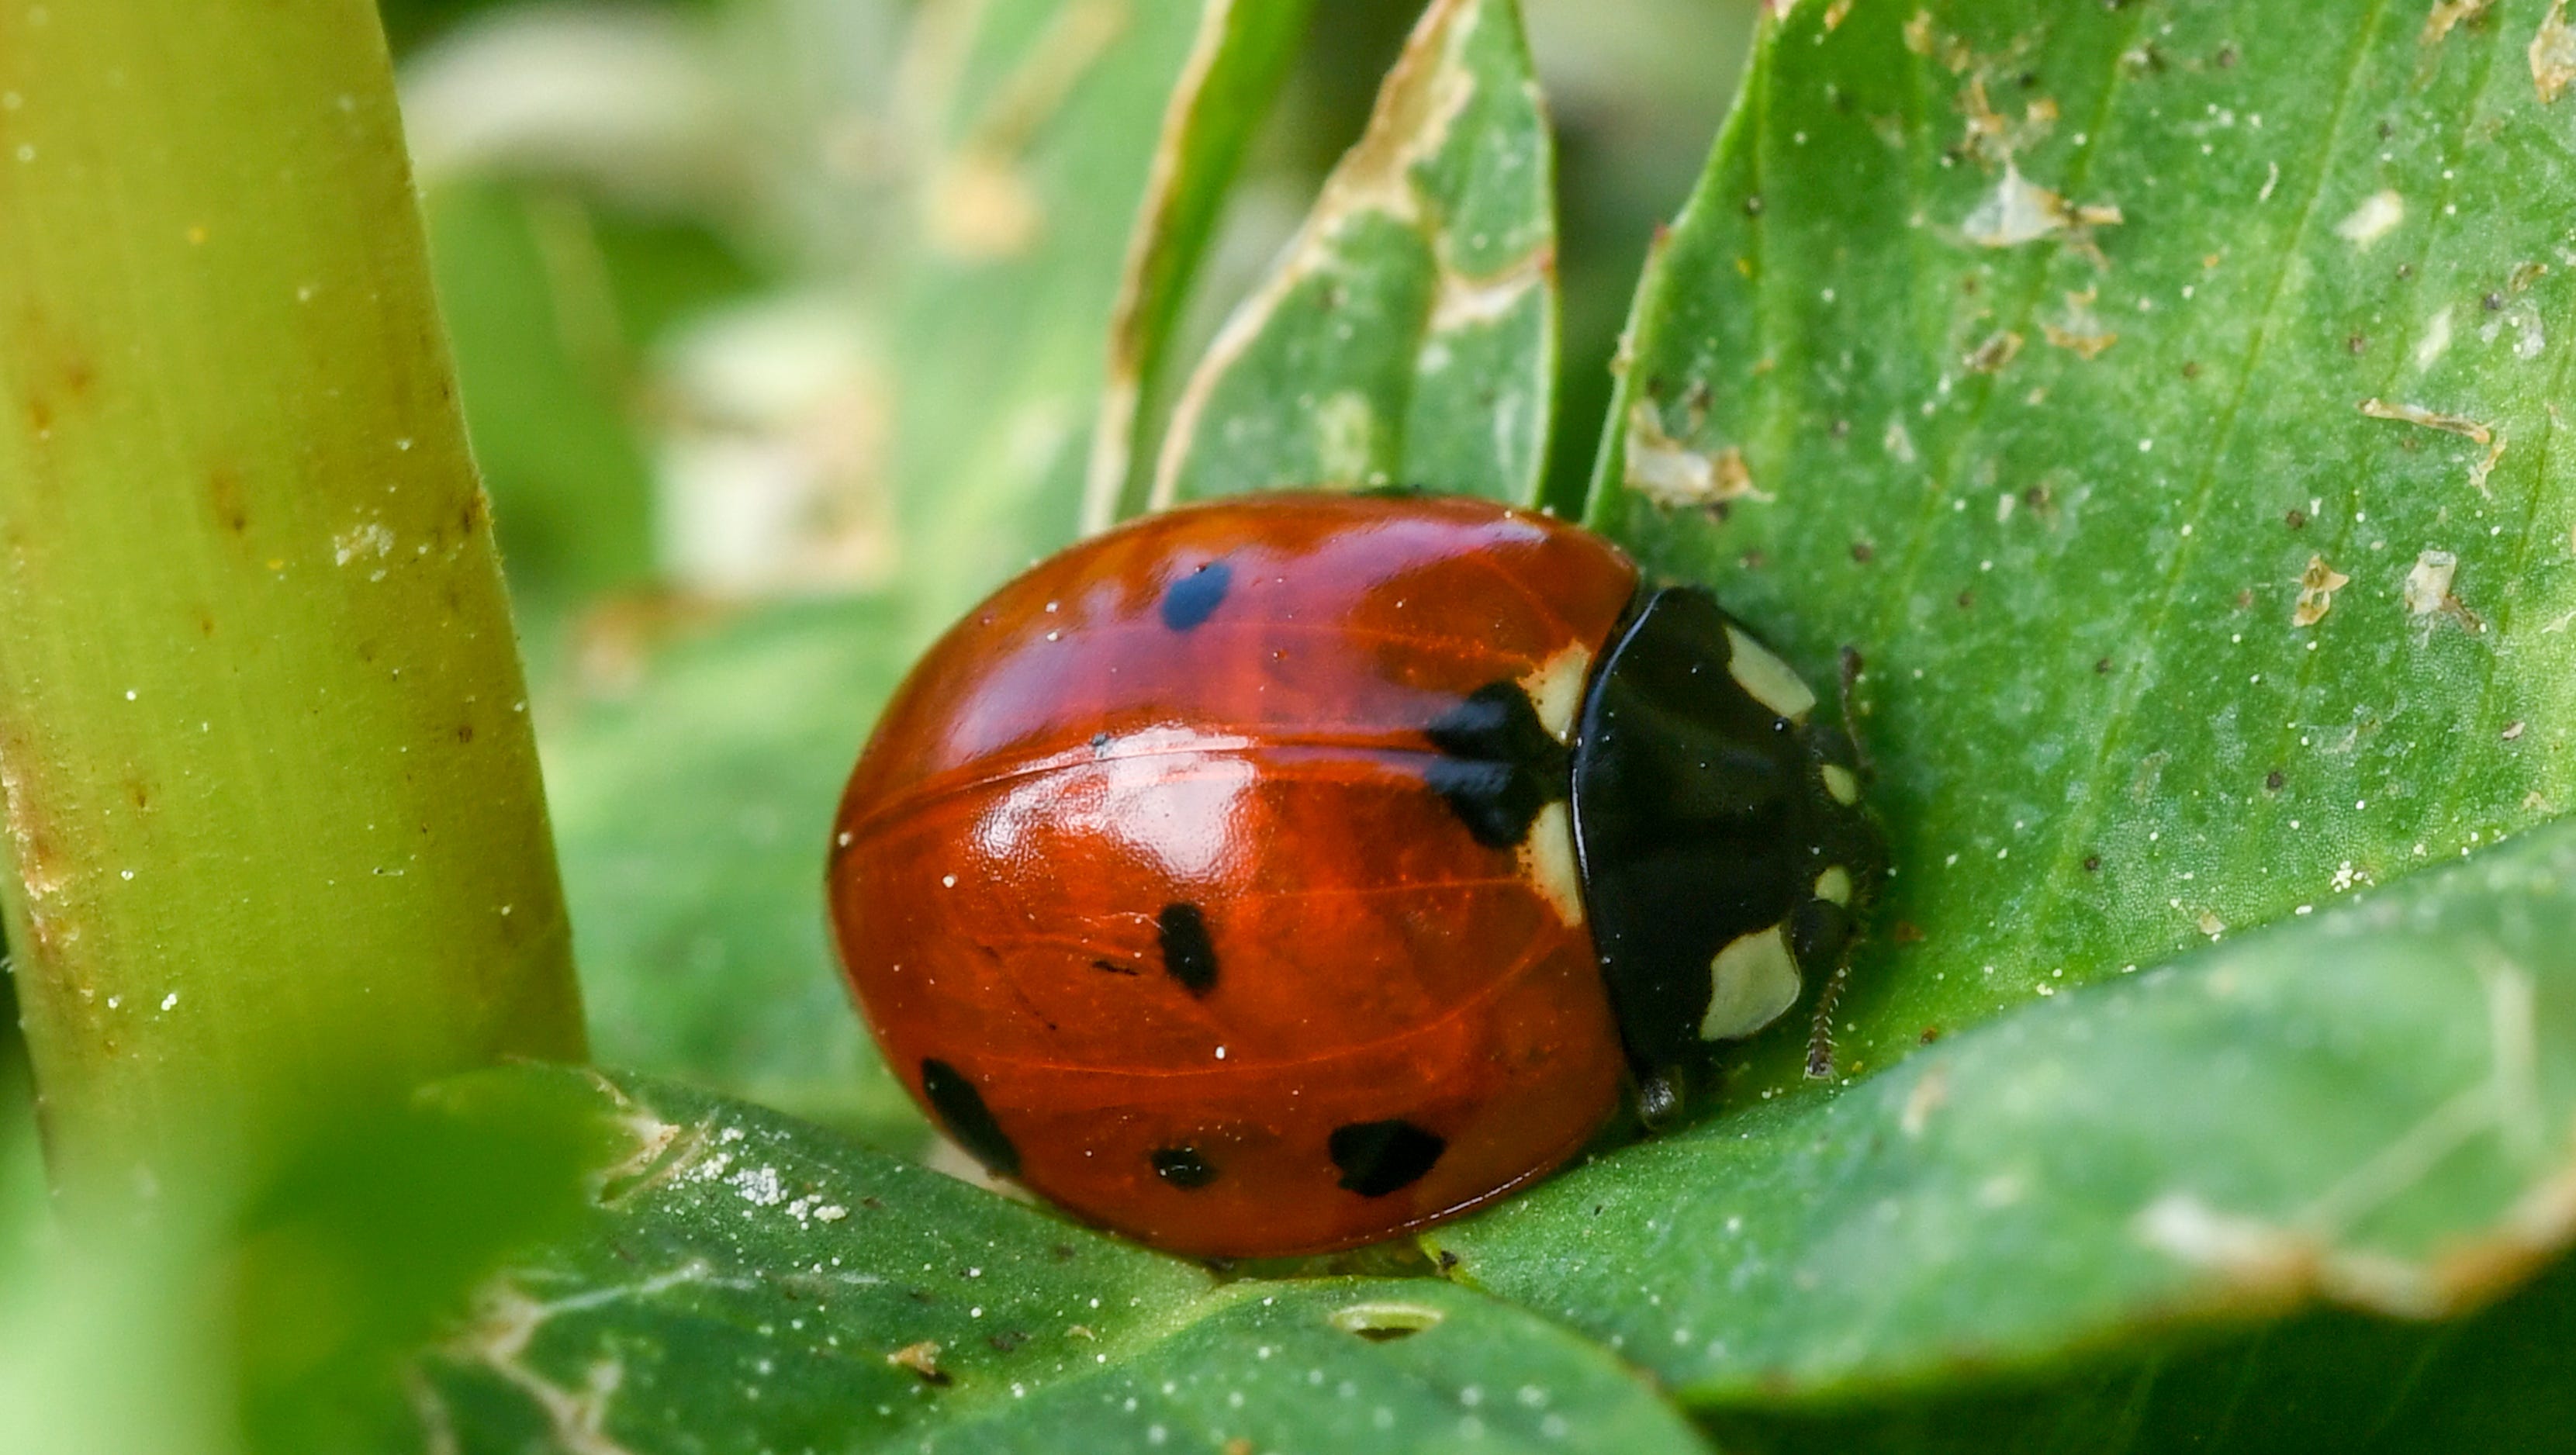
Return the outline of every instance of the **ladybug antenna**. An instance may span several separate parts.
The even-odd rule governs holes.
[[[1851,746],[1858,767],[1864,779],[1875,780],[1875,772],[1863,743],[1856,719],[1856,686],[1865,669],[1864,659],[1857,648],[1847,644],[1841,647],[1838,654],[1841,716],[1844,733]]]
[[[1805,1075],[1812,1080],[1828,1080],[1835,1074],[1832,1017],[1848,980],[1848,960],[1838,963],[1821,988],[1812,1020],[1805,1064]]]

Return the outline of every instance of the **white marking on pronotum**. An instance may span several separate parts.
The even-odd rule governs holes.
[[[1828,793],[1837,803],[1846,806],[1856,805],[1859,797],[1859,785],[1855,774],[1840,765],[1828,763],[1821,767],[1821,778]]]
[[[1750,1035],[1773,1023],[1793,1005],[1801,991],[1801,979],[1780,925],[1737,938],[1712,960],[1712,996],[1699,1030],[1703,1040],[1735,1039]]]
[[[1585,922],[1569,811],[1562,801],[1547,804],[1533,822],[1531,830],[1518,849],[1522,870],[1566,925],[1579,926]]]
[[[1731,625],[1726,630],[1732,648],[1728,666],[1731,676],[1755,699],[1782,717],[1799,720],[1816,704],[1815,694],[1795,671],[1759,643]]]
[[[1824,870],[1816,879],[1813,887],[1814,897],[1839,905],[1848,906],[1853,888],[1851,877],[1844,867],[1837,865]]]
[[[1589,649],[1578,643],[1563,648],[1517,682],[1527,695],[1541,724],[1559,743],[1569,743],[1592,659]]]

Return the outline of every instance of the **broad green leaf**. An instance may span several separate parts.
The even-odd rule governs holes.
[[[677,1451],[1154,1449],[1220,1451],[1527,1449],[1656,1452],[1701,1449],[1687,1426],[1613,1359],[1531,1314],[1427,1279],[1217,1283],[1199,1267],[1117,1242],[773,1115],[624,1077],[598,1092],[631,1135],[633,1155],[608,1173],[591,1229],[506,1273],[486,1291],[478,1316],[420,1362],[423,1418],[467,1449]]]
[[[2204,950],[2172,966],[2042,1000],[1937,1044],[1839,1094],[1780,1098],[1602,1158],[1484,1217],[1430,1236],[1466,1280],[1605,1339],[1704,1409],[1846,1399],[1939,1382],[1963,1370],[2020,1371],[2166,1329],[2269,1319],[2318,1300],[2413,1319],[2452,1315],[2517,1283],[2576,1235],[2576,824],[2554,826],[2298,922]]]
[[[1862,3],[1801,5],[1771,27],[1702,187],[1650,265],[1591,516],[1658,570],[1706,581],[1820,681],[1844,644],[1865,654],[1857,711],[1898,867],[1849,1003],[1846,1061],[1868,1067],[2046,989],[2101,977],[2446,859],[2576,803],[2571,469],[2554,439],[2576,279],[2564,246],[2576,101],[2545,101],[2526,52],[2557,15],[2547,0],[2504,0],[2441,32],[2415,7],[2294,0],[2252,6]],[[1736,1099],[1794,1081],[1796,1053],[1783,1037],[1737,1085]]]
[[[1544,469],[1556,360],[1554,177],[1549,127],[1513,0],[1433,0],[1386,80],[1365,134],[1335,169],[1284,260],[1220,331],[1174,407],[1150,494],[1152,507],[1276,486],[1409,484],[1532,504]]]
[[[905,667],[897,609],[866,599],[770,607],[647,651],[632,689],[583,703],[543,733],[546,768],[593,1036],[603,1058],[752,1098],[855,1130],[884,1146],[916,1145],[922,1126],[907,1097],[883,1068],[846,992],[827,938],[821,886],[833,808],[877,710]]]
[[[920,231],[891,334],[898,372],[893,461],[921,634],[927,636],[1009,574],[1073,538],[1089,463],[1089,432],[1115,356],[1129,383],[1151,366],[1243,144],[1292,50],[1302,3],[1267,15],[1254,0],[944,0],[927,8],[915,67],[932,151],[919,203]],[[1113,316],[1127,325],[1112,348],[1103,348]]]
[[[2065,1377],[2037,1384],[1995,1384],[1970,1378],[1943,1392],[1820,1408],[1726,1411],[1703,1422],[1730,1453],[1829,1450],[1841,1455],[2084,1455],[2115,1449],[2134,1455],[2419,1455],[2423,1452],[2535,1450],[2557,1447],[2576,1416],[2576,1367],[2564,1354],[2576,1336],[2576,1264],[2564,1262],[2505,1301],[2456,1322],[2426,1325],[2331,1310],[2216,1342],[2159,1342],[2142,1355],[2086,1361]]]

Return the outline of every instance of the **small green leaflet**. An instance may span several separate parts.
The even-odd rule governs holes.
[[[1384,84],[1367,131],[1334,171],[1283,262],[1223,328],[1177,401],[1152,481],[1150,507],[1274,487],[1414,485],[1526,504],[1534,502],[1545,459],[1557,353],[1553,144],[1512,0],[1434,0]]]

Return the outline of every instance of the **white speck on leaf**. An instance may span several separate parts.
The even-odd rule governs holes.
[[[2538,97],[2543,105],[2555,103],[2576,77],[2576,29],[2569,26],[2565,17],[2566,0],[2553,0],[2551,8],[2540,24],[2526,52]]]
[[[2382,189],[2368,197],[2335,227],[2336,234],[2360,248],[2366,249],[2400,225],[2404,220],[2406,209],[2403,197],[2393,189]]]
[[[1962,231],[1969,241],[1992,249],[2016,246],[2085,227],[2118,225],[2124,220],[2117,205],[2071,206],[2059,193],[2026,179],[2009,160],[1994,191],[1981,200],[1962,222]]]
[[[2418,343],[2413,356],[2418,370],[2429,369],[2451,346],[2453,309],[2445,306],[2435,314],[2428,324],[2424,335]]]
[[[372,556],[381,559],[391,554],[396,543],[393,532],[381,522],[369,521],[355,526],[335,536],[333,541],[335,564],[344,566],[364,556]]]
[[[1756,489],[1740,449],[1731,445],[1712,452],[1693,449],[1667,434],[1653,402],[1641,399],[1630,409],[1624,478],[1627,486],[1654,503],[1669,508],[1703,508],[1745,497],[1769,502],[1773,497]]]
[[[2313,555],[2299,580],[2300,591],[2294,607],[2293,624],[2295,628],[2305,628],[2321,622],[2332,608],[2334,593],[2351,582],[2348,576],[2333,569],[2321,555]]]
[[[2494,434],[2487,425],[2464,416],[2441,413],[2419,406],[2407,404],[2389,404],[2375,397],[2363,400],[2358,407],[2361,413],[2373,418],[2417,425],[2460,435],[2483,445],[2491,443]]]
[[[2455,553],[2438,550],[2426,550],[2420,554],[2405,578],[2403,596],[2408,612],[2416,616],[2427,616],[2441,609],[2449,597],[2458,562]]]

